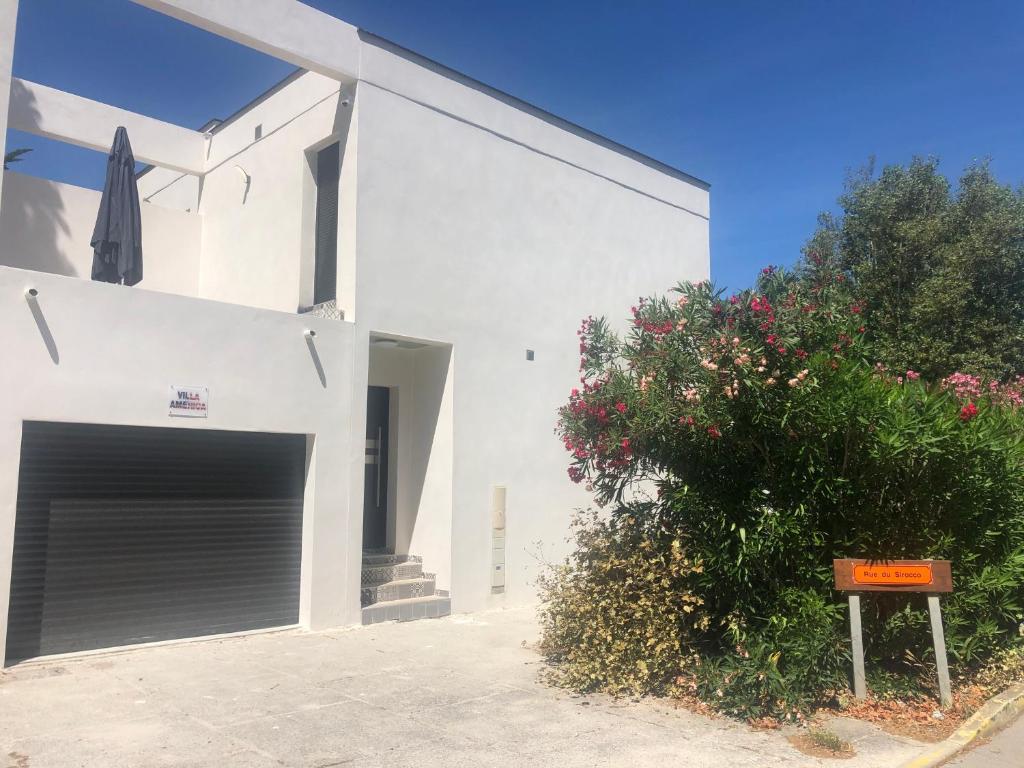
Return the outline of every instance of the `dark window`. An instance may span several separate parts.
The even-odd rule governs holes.
[[[336,142],[317,152],[316,175],[317,194],[316,199],[316,223],[314,289],[314,304],[336,299],[337,275],[337,246],[340,157],[340,143]]]

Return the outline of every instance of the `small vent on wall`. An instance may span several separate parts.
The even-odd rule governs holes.
[[[534,361],[535,357],[535,352],[531,349],[527,349],[526,352],[526,360],[529,361]]]
[[[262,124],[255,125],[254,134],[254,140],[259,141],[262,137]]]

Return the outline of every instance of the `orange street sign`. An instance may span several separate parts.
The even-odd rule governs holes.
[[[946,560],[893,560],[835,559],[834,564],[835,588],[841,591],[897,591],[943,593],[952,592],[952,583],[950,562]]]
[[[906,586],[931,584],[933,580],[932,568],[931,564],[919,565],[893,566],[881,564],[868,565],[864,564],[855,564],[853,570],[853,579],[856,584],[889,585],[902,585]]]

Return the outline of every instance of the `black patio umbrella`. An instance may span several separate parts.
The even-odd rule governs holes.
[[[126,129],[117,127],[107,163],[106,179],[91,243],[94,251],[92,280],[133,286],[142,280],[143,272],[140,206],[135,171],[135,162]]]

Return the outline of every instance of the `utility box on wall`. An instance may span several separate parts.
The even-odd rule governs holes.
[[[505,587],[505,572],[506,566],[505,557],[506,509],[506,486],[495,486],[492,493],[492,559],[491,590],[494,595],[504,593]]]

